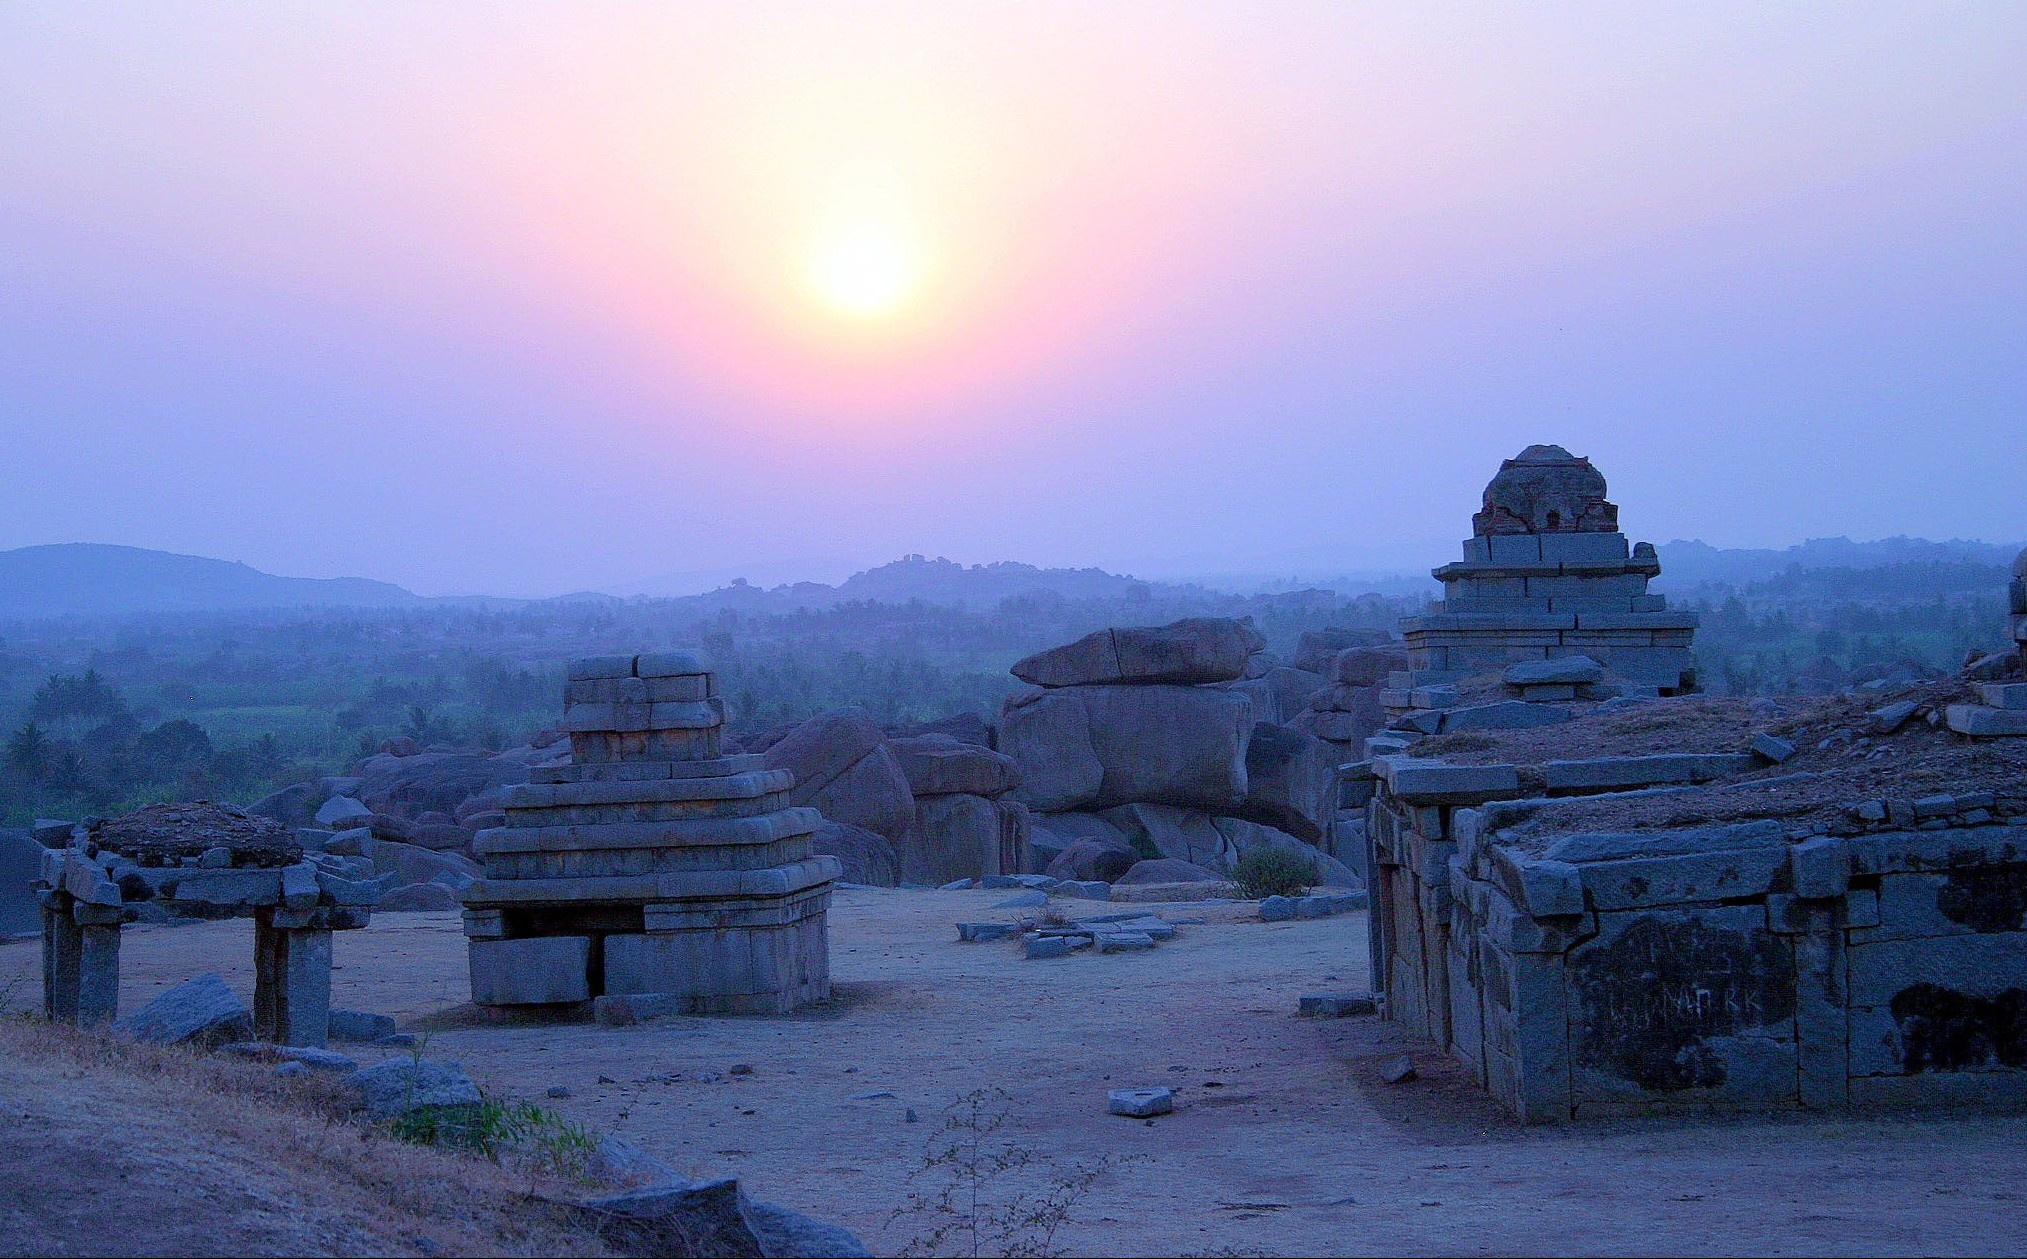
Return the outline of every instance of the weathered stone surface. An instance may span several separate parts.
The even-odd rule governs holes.
[[[1133,849],[1122,840],[1114,841],[1092,838],[1074,840],[1047,865],[1046,873],[1062,880],[1118,882],[1141,860]]]
[[[1273,666],[1265,669],[1259,677],[1226,684],[1226,689],[1246,695],[1252,701],[1255,719],[1285,725],[1309,709],[1310,700],[1331,684],[1322,675],[1283,666]]]
[[[1586,458],[1575,457],[1558,445],[1533,445],[1505,462],[1484,491],[1482,510],[1473,517],[1474,532],[1477,536],[1617,531],[1617,507],[1606,500],[1607,486],[1604,478]]]
[[[1244,695],[1217,689],[1161,685],[1139,686],[1083,686],[1053,690],[1003,715],[1000,747],[1020,765],[1021,784],[1014,797],[1038,810],[1099,809],[1125,803],[1157,803],[1222,812],[1236,810],[1248,792],[1245,760],[1253,725],[1251,702]]]
[[[1174,1108],[1173,1089],[1157,1086],[1142,1088],[1108,1090],[1108,1113],[1133,1118],[1146,1118],[1171,1113]]]
[[[884,836],[860,827],[826,818],[811,836],[812,852],[834,856],[840,861],[843,881],[886,887],[896,886],[901,881],[900,860],[893,844]]]
[[[1332,680],[1341,685],[1356,688],[1370,688],[1384,683],[1393,672],[1406,670],[1411,667],[1408,654],[1396,648],[1363,647],[1345,650],[1336,657],[1331,673]]]
[[[764,762],[769,769],[786,769],[794,773],[798,803],[807,803],[807,796],[818,791],[886,742],[886,735],[861,708],[849,707],[822,713],[799,726],[766,750]]]
[[[795,803],[818,809],[826,817],[882,834],[904,851],[915,828],[915,802],[906,778],[892,752],[884,745],[876,747],[852,766],[814,790],[806,791],[799,786],[789,796]]]
[[[381,895],[375,906],[380,912],[388,913],[405,912],[442,912],[457,909],[460,903],[456,891],[440,883],[424,882],[395,887]]]
[[[1412,803],[1471,803],[1491,797],[1514,795],[1519,789],[1518,769],[1512,765],[1455,765],[1432,759],[1421,759],[1404,756],[1377,756],[1372,759],[1374,771],[1393,793]]]
[[[1979,705],[1953,704],[1946,707],[1945,717],[1949,728],[1958,733],[1973,737],[2014,737],[2027,735],[2027,710],[1999,709]]]
[[[871,1254],[850,1232],[780,1207],[749,1200],[734,1179],[693,1184],[685,1182],[658,1185],[588,1202],[582,1209],[596,1234],[619,1253],[646,1255],[749,1256],[772,1259],[809,1256],[824,1259],[854,1259]]]
[[[1196,883],[1212,883],[1224,881],[1224,874],[1197,864],[1170,858],[1134,861],[1118,876],[1111,881],[1116,885],[1130,886],[1154,884]]]
[[[1259,908],[1259,915],[1262,921],[1270,922],[1291,921],[1298,917],[1297,898],[1281,895],[1275,895],[1262,899]]]
[[[588,936],[546,936],[520,939],[478,940],[469,941],[470,983],[473,1001],[482,1005],[571,1004],[590,1000],[589,971],[591,940]]]
[[[1587,656],[1577,655],[1514,664],[1503,671],[1502,680],[1511,685],[1530,686],[1555,684],[1580,685],[1602,681],[1605,674],[1604,667]]]
[[[341,1009],[329,1011],[327,1026],[329,1039],[343,1042],[370,1043],[397,1032],[396,1022],[392,1017],[375,1013]]]
[[[1571,719],[1570,709],[1554,704],[1540,704],[1517,700],[1510,700],[1450,709],[1444,712],[1441,727],[1443,733],[1473,730],[1517,729],[1559,724]]]
[[[937,885],[959,878],[975,878],[998,872],[1002,827],[1001,810],[993,800],[978,795],[948,794],[919,797],[915,802],[915,823],[910,836],[899,848],[902,883]]]
[[[325,801],[312,816],[316,826],[339,830],[370,822],[374,811],[361,801],[353,798],[338,796]]]
[[[483,1101],[477,1087],[458,1063],[442,1063],[405,1058],[393,1058],[353,1072],[345,1081],[353,1094],[353,1107],[376,1119],[389,1119],[427,1108],[476,1106]]]
[[[252,1012],[216,973],[204,973],[163,992],[118,1026],[123,1034],[135,1040],[152,1044],[195,1043],[208,1046],[252,1039],[253,1035]]]
[[[1752,752],[1772,763],[1777,764],[1783,763],[1795,755],[1797,750],[1793,743],[1769,733],[1762,732],[1755,736],[1751,745]]]
[[[1107,810],[1101,815],[1124,834],[1133,850],[1140,853],[1155,852],[1164,857],[1214,870],[1228,870],[1238,851],[1219,829],[1211,816],[1201,812],[1163,805],[1131,804]]]
[[[1012,789],[1019,781],[1019,768],[1012,759],[988,748],[940,734],[927,734],[894,739],[889,744],[915,796],[961,794],[996,796]]]
[[[1298,638],[1292,664],[1298,669],[1329,675],[1336,660],[1345,650],[1385,647],[1392,637],[1387,630],[1338,627],[1325,627],[1320,629],[1304,631]]]
[[[1368,1016],[1377,1013],[1377,1004],[1371,992],[1304,994],[1298,998],[1298,1016],[1334,1018]]]
[[[1011,673],[1032,685],[1051,687],[1115,683],[1211,683],[1237,680],[1245,675],[1248,657],[1264,645],[1257,632],[1243,622],[1222,618],[1187,618],[1162,627],[1133,627],[1097,631],[1073,643],[1032,655],[1012,665]]]
[[[1237,815],[1278,828],[1314,844],[1322,838],[1325,826],[1335,810],[1333,757],[1327,757],[1320,741],[1303,732],[1263,722],[1255,724],[1246,751],[1247,793]]]

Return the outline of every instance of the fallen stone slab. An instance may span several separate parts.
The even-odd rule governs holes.
[[[194,1043],[209,1046],[253,1039],[252,1012],[216,973],[205,973],[167,990],[117,1026],[123,1034],[139,1042],[160,1045]]]
[[[308,1047],[285,1046],[253,1041],[227,1043],[218,1052],[249,1059],[278,1062],[289,1061],[299,1063],[308,1069],[338,1073],[355,1071],[358,1064],[351,1057],[328,1050]]]
[[[1074,899],[1085,899],[1097,901],[1108,901],[1112,899],[1112,885],[1106,882],[1093,880],[1063,880],[1050,890],[1057,895]]]
[[[477,1106],[483,1101],[477,1087],[457,1063],[439,1063],[399,1059],[391,1059],[353,1072],[345,1081],[354,1093],[354,1108],[375,1119],[389,1119],[427,1108]]]
[[[1572,715],[1569,709],[1560,705],[1530,703],[1523,700],[1509,700],[1474,706],[1449,709],[1443,714],[1442,733],[1473,730],[1524,729],[1564,723],[1570,720]]]
[[[1752,752],[1773,764],[1780,764],[1793,757],[1797,750],[1793,743],[1768,733],[1759,733],[1753,740],[1750,746]]]
[[[1020,934],[1021,930],[1017,924],[996,922],[958,922],[957,926],[960,942],[990,942],[1008,939]]]
[[[1094,936],[1098,953],[1105,953],[1148,950],[1154,947],[1155,939],[1148,933],[1122,930],[1098,933]]]
[[[1376,1000],[1370,992],[1355,991],[1338,993],[1304,994],[1298,998],[1298,1016],[1309,1017],[1339,1018],[1376,1015],[1378,1009]]]
[[[1399,1055],[1382,1064],[1380,1074],[1383,1081],[1389,1084],[1396,1084],[1408,1082],[1417,1078],[1417,1072],[1411,1059],[1406,1055]]]
[[[980,882],[981,886],[988,889],[1024,888],[1034,890],[1049,890],[1062,881],[1045,874],[1021,874],[1019,875],[995,875],[985,876]]]
[[[977,881],[970,878],[963,878],[941,885],[937,890],[943,891],[962,890],[969,890],[973,888]]]
[[[1064,957],[1075,951],[1092,947],[1093,940],[1090,934],[1063,934],[1059,935],[1038,935],[1026,939],[1025,958],[1033,960]]]
[[[684,994],[643,993],[601,995],[592,999],[592,1015],[595,1022],[605,1026],[618,1027],[631,1026],[650,1019],[686,1014],[691,1008],[691,999]]]
[[[1145,1118],[1172,1113],[1174,1109],[1173,1090],[1167,1087],[1148,1087],[1144,1088],[1108,1090],[1107,1113],[1132,1118]]]
[[[756,1256],[766,1259],[813,1257],[820,1259],[870,1259],[871,1252],[849,1231],[780,1206],[749,1200],[733,1178],[694,1184],[681,1180],[582,1203],[581,1210],[600,1239],[619,1253],[635,1255]]]

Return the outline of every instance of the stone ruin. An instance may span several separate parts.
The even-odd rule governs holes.
[[[1968,736],[1985,738],[2027,736],[2027,681],[1986,680],[1978,682],[1978,701],[1950,706],[1945,717],[1951,729]],[[2016,658],[2011,671],[2015,677],[2027,679],[2027,548],[2014,560],[2008,594],[2008,638],[2014,645]]]
[[[305,851],[283,825],[233,807],[198,802],[152,805],[122,817],[73,828],[67,847],[44,850],[37,886],[43,912],[43,1009],[49,1019],[87,1025],[112,1021],[118,1012],[121,929],[127,922],[251,918],[254,926],[255,986],[251,1023],[258,1039],[279,1045],[322,1049],[330,1031],[331,932],[364,927],[389,880],[375,878],[371,863],[360,858]]]
[[[1471,1077],[1523,1121],[1542,1122],[1693,1107],[1842,1109],[2027,1101],[2027,818],[2027,738],[2006,737],[1999,726],[2027,708],[2027,684],[1970,680],[1926,684],[1868,713],[1858,699],[1795,699],[1785,723],[1773,702],[1691,698],[1599,703],[1552,730],[1514,729],[1432,738],[1347,768],[1346,803],[1364,803],[1370,849],[1373,973],[1387,1016],[1456,1057]],[[1679,721],[1681,750],[1658,754],[1642,748]],[[2026,600],[2015,577],[2010,628],[2017,644]]]
[[[1432,570],[1446,595],[1429,613],[1402,621],[1409,667],[1393,676],[1382,699],[1391,715],[1457,706],[1454,684],[1475,674],[1527,665],[1521,676],[1544,688],[1603,685],[1608,674],[1637,689],[1668,696],[1695,688],[1695,666],[1689,647],[1697,621],[1695,614],[1668,610],[1664,596],[1648,593],[1648,581],[1660,572],[1657,554],[1649,542],[1631,546],[1618,527],[1618,507],[1606,500],[1606,482],[1590,462],[1554,445],[1534,445],[1505,462],[1487,486],[1461,561]],[[1596,668],[1580,666],[1564,675],[1550,662],[1579,657]],[[1521,698],[1564,698],[1559,692],[1544,690]]]
[[[580,660],[569,669],[563,726],[572,744],[569,764],[534,769],[532,783],[506,789],[504,826],[480,832],[473,845],[487,875],[463,891],[473,999],[483,1007],[570,1006],[607,999],[693,1013],[779,1013],[829,998],[825,911],[840,862],[810,850],[820,812],[788,804],[794,774],[767,766],[760,755],[720,755],[723,712],[713,675],[697,653],[677,652]]]

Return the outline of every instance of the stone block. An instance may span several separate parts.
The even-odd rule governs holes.
[[[1559,533],[1538,534],[1538,542],[1541,558],[1559,562],[1591,563],[1605,565],[1627,563],[1630,553],[1627,538],[1623,533],[1611,532]]]
[[[1516,794],[1519,790],[1518,770],[1514,765],[1456,765],[1433,759],[1418,759],[1395,755],[1373,757],[1373,768],[1394,795],[1410,803],[1475,803],[1485,799]]]
[[[1842,838],[1825,836],[1799,843],[1790,852],[1794,891],[1799,898],[1819,900],[1843,896],[1848,889],[1851,869],[1849,846]]]
[[[1972,737],[2015,737],[2027,735],[2027,710],[1993,708],[1980,705],[1954,704],[1947,707],[1945,714],[1946,722],[1951,730]]]
[[[2010,711],[2027,710],[2027,683],[1988,683],[1980,684],[1979,690],[1985,705],[1991,708]]]
[[[711,671],[708,659],[701,653],[690,649],[665,652],[643,654],[635,658],[634,671],[639,677],[652,679],[709,676]]]
[[[1155,942],[1153,936],[1137,931],[1120,930],[1094,933],[1093,937],[1098,952],[1102,954],[1116,952],[1145,951],[1153,948]]]
[[[161,993],[120,1025],[121,1032],[135,1040],[152,1044],[194,1043],[208,1046],[253,1038],[251,1011],[217,974],[207,972]]]
[[[257,918],[255,926],[255,989],[252,1009],[255,1037],[273,1044],[315,1048],[324,1047],[328,1037],[332,959],[330,930],[322,928],[284,929]]]
[[[1298,1016],[1334,1018],[1368,1016],[1376,1014],[1378,1009],[1374,996],[1368,992],[1358,991],[1337,993],[1305,994],[1298,997]]]
[[[473,940],[468,944],[472,999],[479,1005],[534,1005],[576,1003],[590,1000],[589,975],[591,939],[587,936],[549,936],[519,939]]]
[[[1068,956],[1074,947],[1072,938],[1065,936],[1037,936],[1028,938],[1025,944],[1025,957],[1030,960],[1057,958]]]
[[[1500,534],[1486,538],[1489,561],[1494,564],[1509,562],[1540,562],[1543,558],[1539,536],[1532,534]]]
[[[327,1021],[327,1035],[330,1040],[358,1043],[372,1043],[396,1032],[398,1026],[393,1018],[382,1014],[340,1009],[329,1010]]]
[[[1108,1113],[1133,1118],[1147,1118],[1171,1113],[1174,1109],[1173,1090],[1164,1086],[1132,1089],[1117,1089],[1108,1091]]]
[[[1681,903],[1757,896],[1768,892],[1789,863],[1785,848],[1727,850],[1674,856],[1591,863],[1580,866],[1584,885],[1593,906],[1599,911],[1635,909]]]
[[[1019,924],[1000,922],[961,922],[957,924],[960,942],[992,942],[1016,937],[1022,933]]]
[[[1585,833],[1561,837],[1547,846],[1546,858],[1579,864],[1678,855],[1704,855],[1731,850],[1769,849],[1785,857],[1787,842],[1780,822],[1764,819],[1756,822],[1627,833]]]
[[[1755,736],[1751,745],[1751,752],[1774,764],[1783,763],[1795,755],[1797,749],[1793,743],[1769,733],[1762,732]]]
[[[1489,730],[1530,728],[1558,724],[1569,721],[1572,713],[1559,705],[1529,703],[1525,701],[1509,700],[1474,706],[1449,709],[1443,716],[1442,732],[1446,734],[1465,730]]]

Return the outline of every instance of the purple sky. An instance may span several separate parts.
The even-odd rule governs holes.
[[[103,7],[48,3],[0,10],[0,546],[101,540],[237,559],[283,574],[380,576],[428,593],[631,589],[662,575],[834,578],[909,551],[1176,575],[1210,571],[1320,576],[1446,560],[1497,461],[1541,440],[1596,459],[1635,538],[1776,546],[1823,534],[2027,537],[2027,6],[1192,6],[560,6]]]

